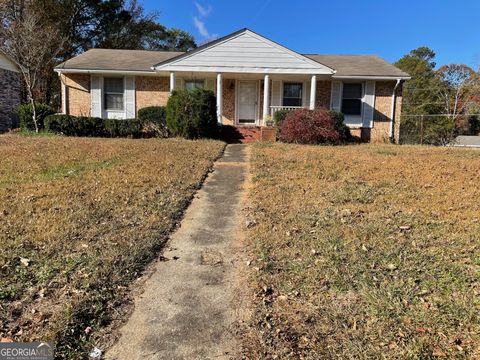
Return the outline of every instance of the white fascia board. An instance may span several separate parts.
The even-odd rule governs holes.
[[[341,76],[333,75],[332,77],[333,79],[346,80],[399,80],[397,79],[404,80],[410,80],[411,78],[412,77],[398,76]]]
[[[332,72],[327,72],[321,69],[302,69],[280,68],[261,68],[239,67],[232,67],[210,66],[206,67],[198,66],[180,66],[170,65],[161,68],[161,71],[182,72],[194,72],[217,73],[243,73],[266,74],[299,74],[322,75],[332,75]]]
[[[109,70],[95,70],[75,69],[54,69],[54,71],[60,74],[68,74],[66,73],[75,74],[101,74],[122,75],[158,75],[158,73],[151,71],[131,71]]]

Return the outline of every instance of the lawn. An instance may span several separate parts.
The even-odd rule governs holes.
[[[128,285],[139,276],[146,265],[158,255],[169,234],[175,227],[194,193],[223,149],[224,143],[213,141],[102,139],[47,137],[28,137],[5,135],[0,137],[0,337],[17,341],[56,340],[58,358],[82,358],[96,341],[101,329],[121,314],[119,310],[129,297]]]
[[[437,358],[480,359],[480,151],[424,147],[363,145],[330,147],[277,144],[257,144],[252,149],[251,165],[252,181],[249,187],[248,228],[247,237],[251,248],[250,283],[255,293],[254,316],[243,342],[244,350],[250,358],[307,359],[426,359]]]

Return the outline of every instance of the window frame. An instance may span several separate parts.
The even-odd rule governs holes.
[[[125,90],[126,86],[125,81],[125,77],[121,77],[109,76],[103,78],[103,97],[104,109],[105,111],[114,112],[121,112],[125,111]],[[106,88],[105,84],[107,79],[120,79],[122,80],[123,90],[122,92],[106,91]],[[108,108],[107,105],[107,95],[110,95],[108,94],[115,95],[122,95],[122,105],[121,109]]]
[[[205,89],[206,87],[206,79],[186,79],[188,80],[184,80],[184,89],[190,91],[192,91],[199,88],[201,89]],[[191,89],[187,89],[187,83],[193,83],[197,84],[201,82],[202,83],[202,87],[195,87]]]
[[[281,102],[283,107],[301,107],[303,106],[304,92],[304,83],[299,81],[283,81],[282,84],[282,97]],[[300,85],[300,97],[289,97],[286,99],[299,99],[299,105],[285,105],[284,101],[286,97],[285,96],[285,85],[293,85]]]
[[[365,86],[364,82],[343,82],[342,85],[341,106],[340,110],[345,116],[350,117],[363,117],[363,105],[365,93]],[[360,110],[359,114],[348,114],[344,113],[343,106],[344,108],[343,103],[344,100],[359,100],[360,102]],[[361,87],[361,91],[360,96],[359,98],[355,97],[355,98],[351,97],[345,98],[344,95],[345,93],[344,89],[346,85],[360,85]]]

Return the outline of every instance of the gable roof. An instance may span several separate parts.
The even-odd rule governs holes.
[[[152,68],[153,64],[181,55],[184,52],[162,51],[134,50],[102,49],[91,49],[82,54],[66,61],[56,66],[55,70],[95,70],[118,71],[148,72],[155,73]]]
[[[89,50],[82,54],[64,62],[54,69],[58,72],[115,72],[148,73],[153,74],[157,71],[182,71],[282,73],[323,74],[331,75],[335,78],[366,78],[370,77],[378,79],[410,79],[409,75],[386,61],[376,56],[368,55],[331,55],[309,54],[303,55],[295,52],[248,29],[242,29],[231,34],[205,44],[193,50],[186,52],[136,50],[96,49]],[[227,55],[226,59],[221,57]]]
[[[290,73],[315,74],[322,74],[333,75],[335,71],[327,66],[308,58],[248,29],[242,29],[224,37],[206,44],[199,48],[172,59],[167,60],[154,66],[155,70],[174,71],[232,72],[249,73],[279,73],[286,74]]]
[[[392,64],[377,56],[367,55],[330,55],[308,54],[307,57],[331,67],[337,71],[334,77],[340,78],[343,77],[366,77],[370,76],[375,77],[388,77],[409,78],[410,76]]]
[[[293,51],[254,32],[248,29],[243,29],[229,35],[206,44],[196,49],[174,58],[161,62],[153,67],[158,71],[187,71],[249,73],[281,73],[324,74],[331,75],[335,73],[333,69]]]

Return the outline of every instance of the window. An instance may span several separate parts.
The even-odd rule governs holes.
[[[362,103],[363,88],[361,83],[344,83],[343,86],[342,109],[342,113],[346,115],[361,115]]]
[[[124,110],[124,78],[104,78],[104,94],[105,110]]]
[[[190,91],[198,88],[203,89],[205,81],[203,80],[189,80],[185,81],[185,89]]]
[[[302,106],[302,98],[303,84],[301,83],[284,83],[283,88],[283,106],[293,106],[298,107]]]

